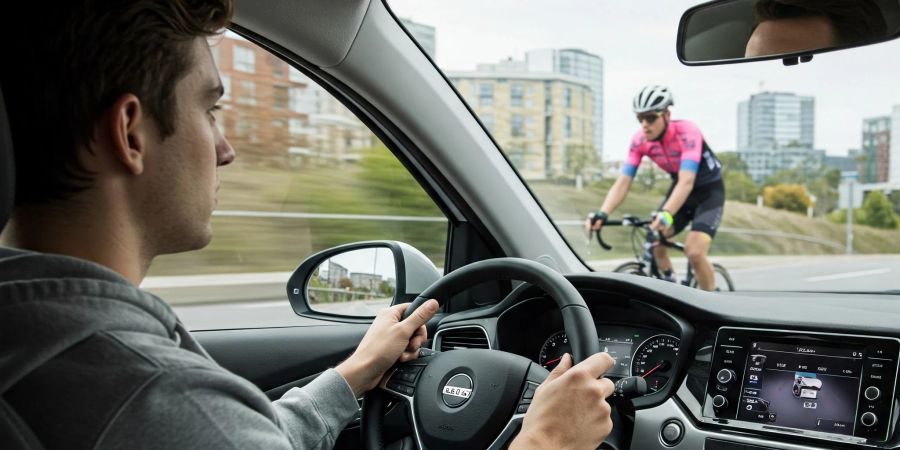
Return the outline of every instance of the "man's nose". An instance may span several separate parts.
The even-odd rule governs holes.
[[[217,132],[216,155],[217,153],[217,166],[224,166],[233,162],[235,158],[235,151],[231,144],[222,134]]]

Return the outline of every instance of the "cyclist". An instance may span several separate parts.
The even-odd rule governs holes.
[[[707,257],[711,242],[721,222],[725,198],[720,163],[704,139],[699,129],[694,123],[684,120],[671,120],[670,106],[674,104],[671,92],[666,86],[651,85],[643,88],[633,99],[633,110],[642,128],[634,135],[622,173],[608,193],[598,213],[592,213],[594,220],[588,219],[585,225],[586,229],[599,230],[603,223],[625,199],[643,157],[647,156],[672,177],[673,182],[651,226],[668,238],[680,233],[690,221],[692,226],[685,242],[685,252],[694,270],[700,289],[715,290],[714,271]],[[661,271],[668,280],[675,281],[674,271],[665,246],[657,245],[653,251]]]

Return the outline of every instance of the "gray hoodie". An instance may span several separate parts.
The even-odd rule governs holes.
[[[27,427],[45,448],[205,448],[228,449],[265,448],[331,448],[341,430],[351,421],[359,406],[346,381],[335,370],[327,370],[306,387],[290,389],[281,399],[271,403],[256,386],[218,366],[180,323],[171,308],[159,298],[138,289],[116,273],[101,266],[80,259],[0,248],[0,396]]]

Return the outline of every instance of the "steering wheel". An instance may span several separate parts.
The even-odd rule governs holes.
[[[398,365],[379,387],[368,392],[364,398],[362,421],[362,438],[367,450],[385,450],[383,439],[383,410],[388,395],[408,403],[413,434],[390,444],[387,448],[453,449],[464,448],[504,448],[516,434],[537,387],[550,373],[544,368],[525,357],[497,350],[477,349],[460,349],[435,354]],[[559,308],[576,363],[600,351],[594,320],[580,294],[566,278],[548,267],[532,261],[516,258],[497,258],[474,263],[454,271],[435,282],[413,301],[404,314],[404,319],[428,299],[435,298],[442,305],[452,296],[482,282],[498,280],[521,280],[540,287],[554,299]]]

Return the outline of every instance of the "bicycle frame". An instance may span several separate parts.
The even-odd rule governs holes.
[[[684,244],[675,241],[671,241],[666,238],[660,233],[650,228],[653,220],[644,220],[633,216],[627,215],[620,221],[612,220],[607,221],[603,226],[628,226],[633,227],[635,233],[640,229],[646,230],[646,233],[641,254],[639,255],[635,251],[635,257],[643,270],[649,269],[647,273],[652,277],[662,279],[663,276],[659,269],[656,257],[653,252],[653,248],[658,245],[662,245],[668,248],[673,248],[683,253],[684,251]],[[693,272],[692,265],[688,261],[686,277],[680,283],[688,287],[693,280]],[[596,230],[595,235],[600,245],[606,250],[610,250],[613,248],[602,240],[600,230]]]

